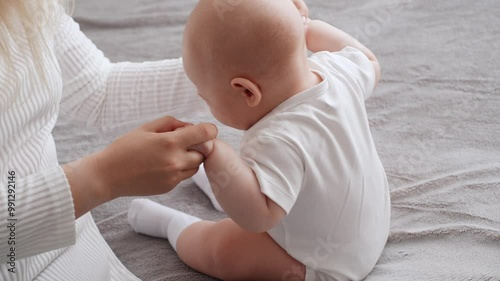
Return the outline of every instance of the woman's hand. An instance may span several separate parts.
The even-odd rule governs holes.
[[[189,147],[188,146],[188,150],[191,150],[196,151],[200,153],[204,156],[205,159],[207,159],[211,153],[213,149],[214,144],[214,140],[210,140],[208,141],[204,141],[206,142],[196,144]],[[187,126],[177,128],[175,131],[182,130],[191,126],[193,126],[192,124],[188,124]]]
[[[143,196],[160,194],[168,192],[182,181],[193,176],[204,159],[202,154],[189,148],[216,138],[217,130],[215,126],[210,124],[203,124],[191,126],[172,117],[166,117],[144,125],[133,131],[119,138],[102,151],[76,162],[67,165],[63,167],[68,179],[73,196],[76,216],[80,216],[103,203],[119,197],[128,196]],[[175,130],[182,127],[187,127],[181,130]]]

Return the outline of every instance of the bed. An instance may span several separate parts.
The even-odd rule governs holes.
[[[382,79],[379,87],[366,104],[372,132],[390,184],[392,203],[392,218],[390,236],[379,262],[366,279],[370,281],[395,280],[500,280],[500,55],[500,0],[463,1],[459,0],[395,0],[391,2],[374,0],[308,0],[312,16],[327,21],[352,34],[376,53],[382,66]],[[86,0],[77,2],[74,17],[88,37],[113,61],[134,61],[155,60],[180,56],[183,27],[196,0],[170,0]],[[127,207],[132,198],[123,198],[104,204],[91,212],[102,234],[120,260],[142,280],[216,280],[190,269],[179,260],[167,241],[136,234],[126,222]],[[54,131],[60,163],[64,163],[100,149],[126,130],[126,127],[104,135],[72,128],[62,115]],[[214,210],[209,201],[190,179],[171,192],[151,199],[205,219],[219,219],[226,216]],[[241,132],[220,126],[220,137],[237,147]],[[188,121],[215,121],[209,116]],[[132,128],[141,121],[135,120],[128,128]]]

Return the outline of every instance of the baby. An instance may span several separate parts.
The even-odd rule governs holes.
[[[210,144],[204,165],[214,196],[229,218],[216,222],[205,221],[144,199],[133,200],[129,212],[129,221],[136,232],[167,238],[182,260],[196,270],[223,280],[361,280],[373,269],[384,248],[389,233],[390,201],[387,180],[370,132],[364,101],[374,91],[380,72],[378,63],[373,53],[350,36],[324,22],[304,20],[290,0],[262,0],[242,1],[222,13],[217,9],[217,0],[200,0],[190,17],[184,35],[183,57],[186,73],[219,122],[245,131],[239,154],[218,138]],[[316,54],[307,58],[307,49]]]

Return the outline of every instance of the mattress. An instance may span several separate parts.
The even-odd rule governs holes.
[[[387,172],[392,197],[392,217],[390,234],[386,247],[375,268],[365,279],[371,281],[394,280],[500,280],[500,55],[500,0],[463,1],[397,0],[393,1],[359,0],[348,1],[310,0],[311,17],[327,21],[351,34],[367,46],[378,56],[382,69],[382,79],[373,96],[366,103],[370,126],[379,154]],[[77,2],[74,17],[85,34],[113,61],[142,61],[180,57],[182,33],[188,14],[197,1],[149,0],[87,0]],[[121,198],[105,204],[91,211],[102,234],[119,259],[142,280],[215,280],[190,269],[181,262],[166,240],[136,234],[126,221],[127,207],[132,198]],[[60,163],[65,163],[101,149],[128,128],[102,134],[74,127],[62,115],[54,131]],[[191,180],[185,180],[173,192],[150,199],[205,219],[217,220],[226,216],[213,209],[209,201]],[[242,133],[219,124],[221,137],[236,148]],[[196,119],[182,117],[191,122],[215,122],[211,116]],[[145,120],[131,120],[129,130]]]

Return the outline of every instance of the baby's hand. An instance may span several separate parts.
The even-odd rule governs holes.
[[[188,150],[194,150],[204,155],[205,159],[206,160],[212,152],[214,145],[212,140],[202,143],[198,144],[188,147]],[[176,129],[175,131],[180,130],[181,130],[188,127],[193,126],[193,124],[188,124],[188,125]]]

